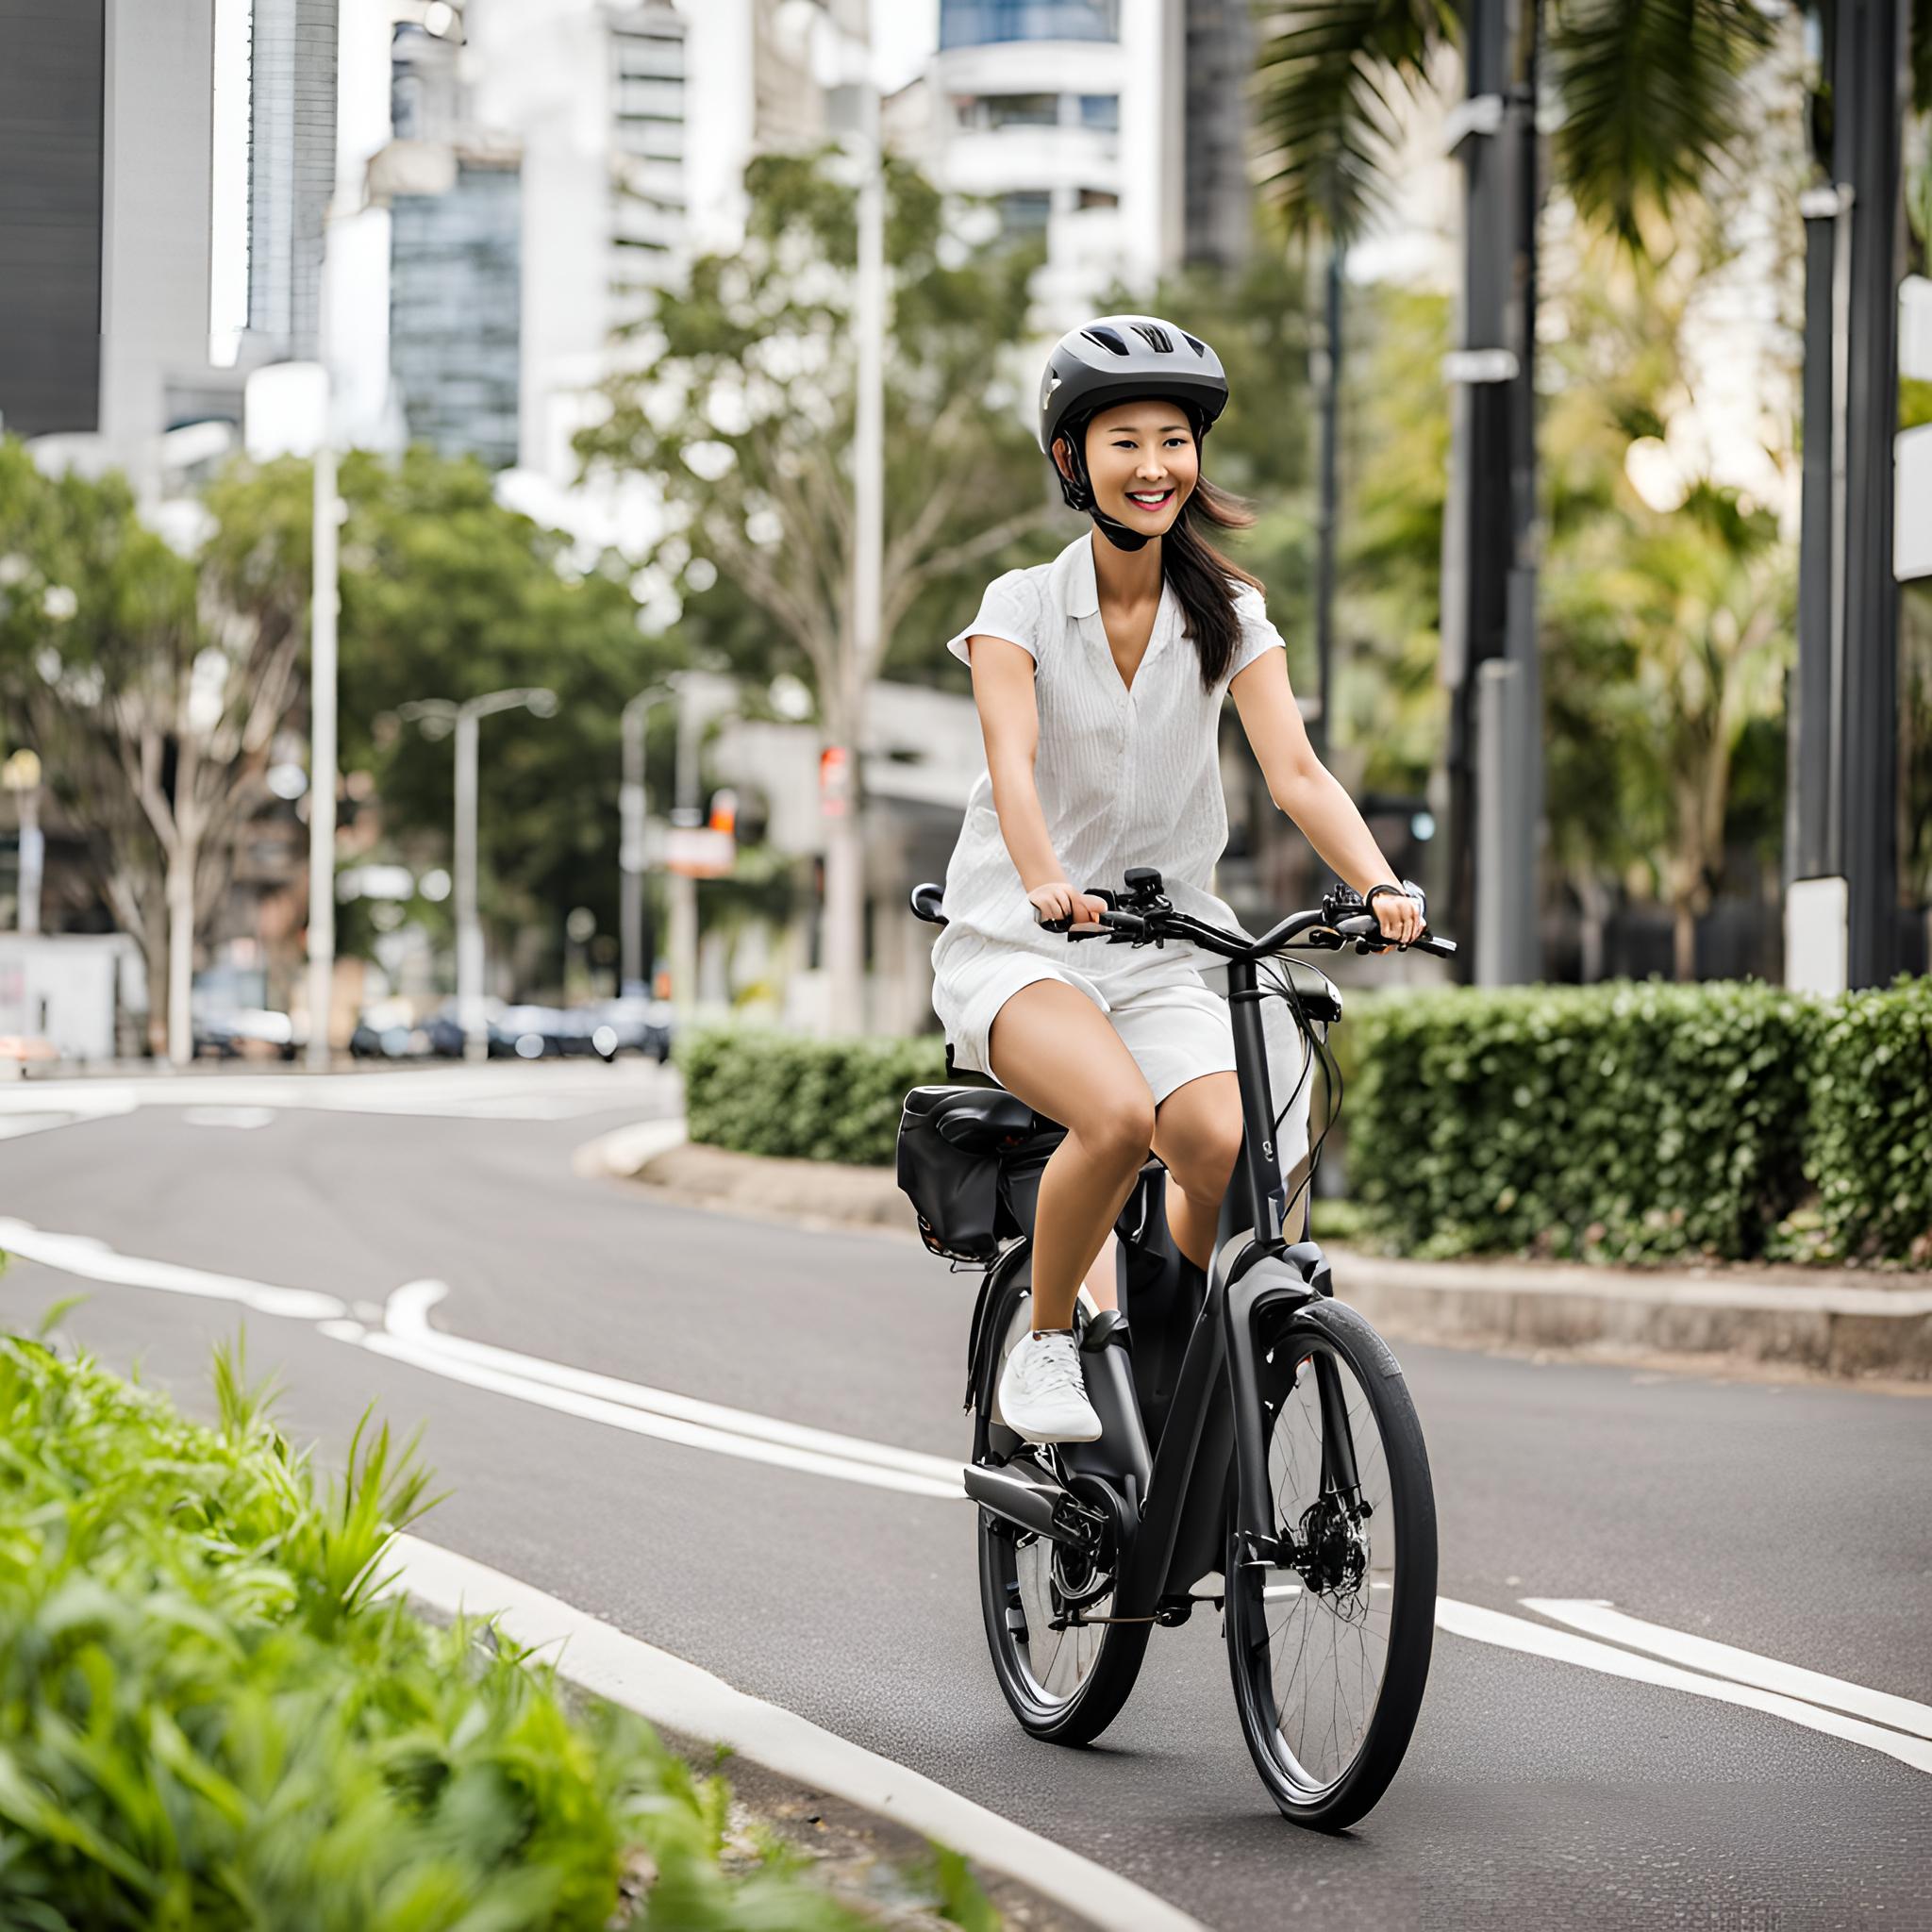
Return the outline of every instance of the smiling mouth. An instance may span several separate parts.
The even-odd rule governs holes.
[[[1165,508],[1173,499],[1175,493],[1172,485],[1163,491],[1143,492],[1124,491],[1127,501],[1139,508],[1148,511],[1158,511]]]

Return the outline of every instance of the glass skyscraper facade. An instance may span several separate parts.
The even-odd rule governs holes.
[[[452,184],[439,193],[396,193],[391,204],[390,361],[408,437],[451,457],[472,455],[494,470],[513,466],[519,458],[521,375],[522,181],[515,150],[465,140],[454,47],[407,24],[394,29],[391,117],[398,139],[447,143],[453,164]]]
[[[1120,29],[1120,0],[941,0],[940,44],[941,51],[954,48],[1023,41],[1117,41]]]

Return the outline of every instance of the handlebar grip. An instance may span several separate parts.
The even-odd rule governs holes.
[[[1070,931],[1074,922],[1071,915],[1051,919],[1041,918],[1036,910],[1036,923],[1043,931],[1064,935]]]
[[[1381,941],[1379,923],[1372,913],[1347,917],[1336,923],[1335,930],[1345,938],[1371,940],[1391,947],[1396,942]],[[1409,944],[1412,948],[1448,958],[1456,956],[1457,949],[1455,941],[1438,938],[1426,932]]]

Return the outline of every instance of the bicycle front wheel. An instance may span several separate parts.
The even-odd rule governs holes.
[[[1432,1648],[1438,1558],[1433,1491],[1419,1420],[1393,1355],[1365,1321],[1346,1306],[1324,1300],[1297,1308],[1272,1336],[1259,1337],[1263,1427],[1276,1547],[1257,1557],[1230,1523],[1225,1573],[1225,1635],[1241,1725],[1257,1767],[1278,1808],[1296,1823],[1331,1830],[1353,1824],[1379,1800],[1402,1760],[1418,1715]]]

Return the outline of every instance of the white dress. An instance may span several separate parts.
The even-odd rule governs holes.
[[[1122,682],[1101,619],[1091,534],[1073,542],[1051,563],[1005,575],[988,587],[976,616],[946,647],[970,664],[968,639],[978,634],[1008,640],[1033,656],[1040,731],[1033,775],[1054,849],[1074,889],[1121,888],[1128,867],[1156,866],[1176,908],[1221,926],[1240,928],[1229,907],[1210,891],[1211,873],[1226,842],[1227,825],[1218,754],[1218,722],[1228,681],[1269,650],[1285,647],[1257,591],[1241,586],[1235,596],[1241,634],[1225,677],[1207,691],[1175,592],[1164,584],[1150,640],[1130,689]],[[1225,986],[1223,963],[1189,944],[1141,947],[1067,938],[1041,930],[1002,836],[987,772],[975,781],[943,885],[946,926],[933,946],[933,1004],[958,1066],[991,1073],[988,1040],[999,1007],[1030,982],[1058,978],[1085,994],[1108,1014],[1148,1080],[1157,1105],[1185,1081],[1235,1067],[1226,1005],[1202,974]]]

